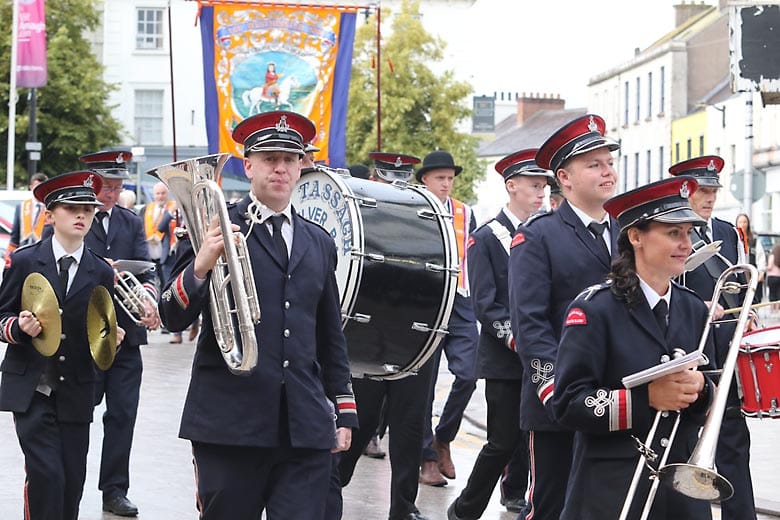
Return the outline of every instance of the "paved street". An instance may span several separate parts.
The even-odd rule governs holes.
[[[194,486],[189,443],[177,438],[178,425],[186,389],[194,344],[171,345],[167,343],[169,336],[156,333],[151,335],[151,345],[142,347],[145,367],[136,437],[131,465],[131,486],[129,497],[140,507],[140,518],[155,520],[195,520],[197,516],[194,506]],[[447,506],[464,486],[473,462],[484,441],[485,433],[478,425],[484,422],[484,400],[481,384],[470,403],[467,420],[452,447],[458,478],[443,488],[421,487],[418,499],[418,507],[433,520],[445,520]],[[389,501],[389,461],[364,458],[359,462],[353,482],[344,490],[345,520],[381,520],[386,518]],[[750,420],[753,437],[752,465],[756,494],[761,504],[773,499],[780,502],[780,454],[775,440],[780,433],[780,422]],[[23,460],[13,429],[11,414],[0,414],[0,498],[0,520],[22,518]],[[81,520],[110,520],[118,517],[102,513],[100,495],[97,489],[97,479],[101,439],[100,418],[103,406],[95,410],[87,479],[81,510]],[[494,520],[514,520],[516,515],[505,512],[498,502],[497,492],[483,518]],[[451,380],[444,362],[437,390],[438,399],[433,413],[439,411]],[[714,508],[715,518],[719,518],[718,509]],[[4,347],[0,347],[0,356],[4,355]],[[773,518],[762,514],[761,519]]]

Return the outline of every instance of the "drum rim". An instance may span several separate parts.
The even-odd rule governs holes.
[[[739,348],[740,352],[748,353],[766,349],[770,347],[774,347],[780,349],[780,341],[757,343],[744,343],[746,339],[756,335],[770,331],[777,331],[780,336],[780,326],[773,326],[754,330],[744,334]]]

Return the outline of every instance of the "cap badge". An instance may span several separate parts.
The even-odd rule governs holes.
[[[123,153],[120,152],[115,159],[115,161],[117,164],[121,164],[125,162],[124,159]]]
[[[402,166],[402,164],[403,164],[400,156],[398,156],[395,161],[393,165],[397,168]]]
[[[89,175],[83,182],[83,186],[88,188],[92,188],[93,186],[93,175]]]
[[[688,199],[690,193],[688,187],[688,181],[684,181],[681,186],[680,189],[679,193],[682,199]]]
[[[290,127],[288,126],[287,121],[287,117],[286,115],[282,115],[279,122],[277,123],[275,127],[278,132],[288,132]]]
[[[598,131],[598,126],[594,120],[593,116],[590,116],[588,126],[589,131],[594,132]]]
[[[709,165],[708,163],[707,170],[710,171],[715,171],[716,169],[714,162],[714,160],[710,160]]]

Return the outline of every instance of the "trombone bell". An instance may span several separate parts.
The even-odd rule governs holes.
[[[734,491],[732,484],[713,469],[700,467],[693,464],[681,463],[667,465],[659,470],[658,477],[672,487],[675,491],[692,498],[711,501],[721,501],[730,498]]]

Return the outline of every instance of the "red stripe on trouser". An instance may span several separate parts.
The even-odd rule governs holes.
[[[200,512],[199,517],[203,519],[203,509],[201,500],[198,493],[199,486],[198,484],[199,480],[199,476],[198,471],[197,462],[194,456],[194,448],[193,451],[193,463],[195,482],[195,498],[197,510]]]
[[[525,518],[525,520],[532,520],[535,511],[534,500],[535,480],[536,482],[535,469],[534,437],[534,431],[529,431],[528,443],[529,449],[529,458],[531,478],[529,493],[529,501],[531,506],[528,514]]]

